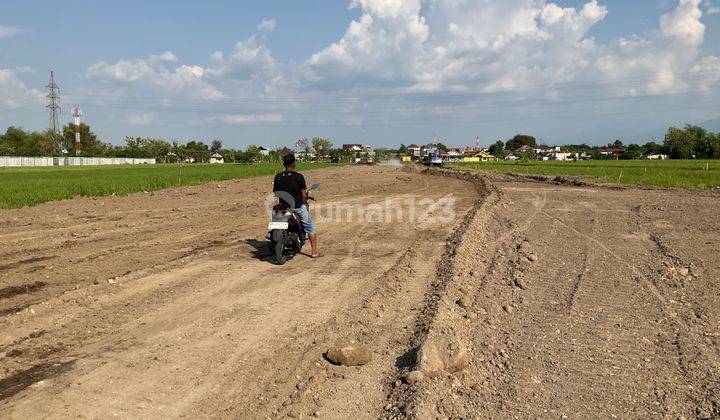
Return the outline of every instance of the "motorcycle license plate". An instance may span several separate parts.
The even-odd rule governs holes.
[[[283,230],[287,230],[289,226],[289,222],[270,222],[268,228],[270,230],[274,230],[278,229]]]

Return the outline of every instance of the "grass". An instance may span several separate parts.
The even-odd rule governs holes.
[[[569,175],[578,176],[585,182],[598,184],[607,183],[664,187],[698,189],[714,189],[720,187],[720,160],[703,161],[699,160],[675,160],[657,161],[637,160],[613,161],[553,162],[534,161],[530,162],[516,162],[506,161],[482,163],[462,163],[450,165],[457,168],[475,170],[485,170],[508,173],[551,175]]]
[[[35,168],[0,168],[0,208],[17,208],[34,205],[50,201],[66,199],[78,196],[92,196],[121,195],[142,191],[152,191],[190,185],[197,185],[215,181],[272,175],[280,171],[281,167],[277,164],[235,165],[227,164],[223,165],[193,164],[180,167],[176,164],[161,164],[157,165],[88,166]],[[332,166],[328,164],[301,164],[298,169],[303,170]]]

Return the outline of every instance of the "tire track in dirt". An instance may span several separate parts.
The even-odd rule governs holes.
[[[461,373],[433,377],[395,391],[393,400],[399,406],[386,417],[405,416],[424,418],[605,416],[654,417],[709,417],[720,415],[717,401],[720,382],[717,368],[720,358],[699,329],[676,300],[692,300],[704,328],[720,328],[716,287],[691,275],[697,296],[666,288],[654,275],[659,261],[652,256],[647,230],[653,222],[626,218],[633,213],[619,206],[637,207],[636,200],[667,200],[666,193],[628,190],[613,192],[613,200],[607,200],[605,190],[539,186],[532,186],[549,199],[529,227],[525,221],[532,217],[534,205],[527,211],[520,205],[508,210],[502,199],[489,209],[496,214],[507,213],[514,223],[504,223],[501,217],[477,214],[493,224],[473,224],[463,237],[463,246],[453,258],[456,269],[446,287],[440,312],[435,313],[427,341],[451,337],[468,346],[469,368]],[[705,195],[694,197],[692,193],[670,192],[699,206],[702,215],[709,214],[713,199]],[[718,237],[720,226],[709,219],[694,219],[695,226],[703,226],[706,238]],[[516,249],[526,236],[538,257],[529,263]],[[538,200],[519,195],[518,183],[512,183],[501,191],[532,204]],[[717,257],[717,252],[704,248],[690,251],[706,262]],[[524,288],[511,281],[518,266],[525,275]],[[594,210],[591,217],[583,210],[574,214],[572,204],[580,196],[579,206]],[[462,296],[470,303],[466,311],[453,303]],[[479,314],[478,321],[467,321],[470,310]],[[667,246],[655,246],[664,253],[678,254]],[[567,262],[579,261],[580,267],[562,268]],[[674,262],[671,271],[689,264]],[[624,228],[636,230],[632,235],[625,235]],[[678,238],[683,230],[672,230]],[[511,239],[498,244],[496,238]],[[588,207],[582,203],[599,203]]]
[[[316,371],[334,372],[326,383],[334,386],[316,388],[324,410],[352,413],[347,405],[332,406],[331,401],[360,400],[362,395],[379,395],[379,399],[353,409],[381,413],[387,369],[393,366],[394,341],[415,315],[415,305],[422,300],[431,271],[422,268],[434,262],[450,227],[444,225],[380,224],[353,223],[321,225],[321,241],[327,256],[319,261],[299,257],[280,268],[260,259],[266,216],[260,209],[236,221],[223,204],[198,217],[206,226],[186,237],[175,237],[167,227],[183,228],[185,218],[134,238],[117,238],[110,252],[105,242],[90,242],[85,238],[55,263],[62,270],[69,261],[82,261],[81,268],[94,264],[97,283],[71,288],[57,283],[34,297],[29,308],[0,320],[0,346],[7,353],[0,363],[0,380],[16,377],[38,378],[33,372],[46,364],[72,363],[70,370],[52,373],[42,384],[19,389],[0,404],[0,415],[18,416],[71,415],[80,408],[88,416],[163,417],[183,415],[263,417],[290,410],[307,413],[315,407],[314,399],[293,398],[292,404],[282,405],[296,391],[307,386],[305,375]],[[358,168],[325,171],[316,175],[323,186],[319,199],[369,201],[382,197],[365,191],[381,191],[393,197],[438,195],[440,181],[392,170]],[[378,345],[377,366],[357,371],[327,366],[321,356],[329,344],[344,339],[361,339]],[[443,188],[457,192],[459,212],[472,201],[473,191],[461,182],[442,182]],[[154,211],[174,200],[177,193],[143,197],[143,203]],[[108,284],[102,268],[128,262],[113,284]],[[267,182],[261,179],[228,184],[235,190]],[[199,195],[188,198],[207,210],[206,197]],[[172,248],[161,254],[153,249],[164,241]],[[39,352],[42,347],[61,344],[52,354]],[[0,281],[17,281],[17,270]],[[128,205],[123,200],[116,199],[115,208]],[[358,384],[346,379],[351,377],[364,378]],[[335,248],[347,250],[334,257]],[[146,215],[128,214],[128,220]],[[223,228],[231,222],[240,228]]]

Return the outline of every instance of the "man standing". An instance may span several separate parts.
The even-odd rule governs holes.
[[[294,154],[288,154],[283,157],[283,161],[284,171],[276,175],[274,180],[273,191],[280,198],[280,203],[289,207],[294,213],[298,214],[301,220],[302,226],[310,241],[312,252],[311,258],[318,258],[322,256],[318,249],[316,229],[309,212],[307,186],[303,175],[295,171],[296,161]],[[285,194],[277,194],[282,191]]]

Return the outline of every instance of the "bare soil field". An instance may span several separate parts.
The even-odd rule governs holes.
[[[627,417],[710,418],[720,415],[720,219],[720,196],[711,192],[565,186],[494,175],[472,175],[446,171],[420,173],[393,167],[343,167],[307,172],[308,181],[321,183],[317,203],[386,208],[412,201],[421,215],[439,212],[433,200],[454,197],[455,218],[447,221],[379,220],[322,220],[318,226],[325,257],[315,261],[300,254],[283,266],[274,265],[264,243],[270,178],[264,177],[118,197],[79,198],[0,213],[0,418],[65,418],[69,417],[186,418],[340,418]],[[348,342],[369,347],[373,360],[360,367],[335,366],[324,357],[330,347]]]

